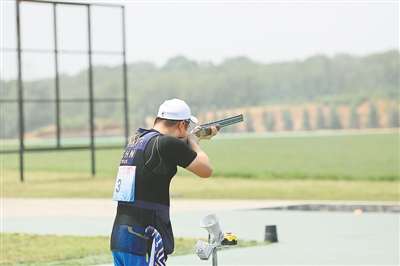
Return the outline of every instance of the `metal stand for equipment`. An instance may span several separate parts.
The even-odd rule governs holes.
[[[205,242],[200,239],[196,245],[196,253],[201,260],[208,260],[212,253],[212,266],[218,266],[217,256],[217,252],[219,249],[237,246],[237,237],[228,232],[224,235],[219,225],[219,214],[210,214],[203,218],[200,222],[200,226],[204,228],[209,232],[208,236],[208,240],[209,241]]]
[[[215,247],[213,248],[212,259],[212,266],[216,266],[218,265],[217,258],[217,247]]]

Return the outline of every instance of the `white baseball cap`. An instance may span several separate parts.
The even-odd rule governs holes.
[[[161,105],[160,105],[157,117],[169,120],[189,120],[193,123],[197,124],[198,123],[198,119],[194,116],[191,115],[191,112],[189,106],[182,100],[174,98],[175,99],[167,100]]]

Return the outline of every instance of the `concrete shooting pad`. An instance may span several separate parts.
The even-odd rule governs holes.
[[[238,243],[242,240],[250,240],[265,241],[265,226],[275,225],[277,229],[278,242],[262,246],[243,248],[233,247],[218,251],[218,265],[399,265],[399,206],[398,202],[391,203],[351,202],[270,201],[232,200],[187,200],[171,199],[171,219],[175,237],[192,238],[207,238],[208,232],[199,226],[200,220],[208,214],[218,213],[220,217],[219,225],[223,231],[230,231],[238,237]],[[2,232],[69,235],[96,235],[109,236],[115,212],[116,204],[110,200],[100,199],[15,199],[3,198],[2,203]],[[357,214],[352,211],[315,211],[285,210],[286,206],[301,205],[306,204],[338,206],[346,205],[350,210],[352,206],[394,206],[397,211],[375,212],[366,211]],[[169,256],[167,265],[212,265],[211,257],[207,262],[199,260],[193,246],[193,254],[178,256]],[[273,210],[275,206],[284,210]]]

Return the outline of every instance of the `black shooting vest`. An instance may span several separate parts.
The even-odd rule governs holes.
[[[165,252],[167,254],[172,254],[174,247],[174,241],[169,212],[169,206],[155,202],[142,200],[140,195],[146,193],[148,199],[154,192],[148,181],[155,180],[154,177],[164,173],[158,173],[156,169],[147,169],[145,163],[144,152],[150,140],[154,137],[161,135],[159,132],[139,129],[131,139],[127,146],[120,163],[120,168],[134,166],[135,168],[134,186],[132,186],[133,201],[125,200],[115,199],[116,191],[122,188],[121,186],[125,181],[120,182],[117,175],[117,179],[113,199],[118,201],[117,215],[116,216],[111,237],[111,250],[129,252],[125,250],[120,250],[118,242],[118,235],[122,227],[127,226],[143,228],[150,226],[155,227],[162,236]],[[138,255],[142,255],[134,252],[130,252]]]

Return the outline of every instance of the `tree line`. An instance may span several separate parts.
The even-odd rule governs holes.
[[[343,118],[335,118],[335,106],[345,105],[355,110],[362,104],[367,102],[372,104],[379,99],[396,102],[387,113],[394,122],[398,116],[399,82],[399,50],[359,57],[343,54],[330,57],[319,55],[300,61],[265,64],[258,63],[244,57],[231,58],[217,65],[205,62],[198,63],[181,56],[171,58],[163,67],[157,67],[150,62],[129,63],[127,76],[128,84],[129,116],[132,129],[146,124],[146,118],[155,116],[158,106],[166,99],[177,97],[185,100],[191,107],[193,113],[198,114],[243,108],[247,109],[257,106],[270,106],[279,105],[298,106],[311,103],[323,106],[331,106],[332,115],[322,117],[329,120],[329,125],[316,117],[311,120],[309,111],[306,107],[302,115],[305,131],[308,123],[314,124],[311,128],[333,127],[335,129],[342,128]],[[79,130],[87,127],[89,116],[89,104],[80,100],[89,98],[88,85],[89,71],[85,70],[73,76],[61,75],[59,79],[60,97],[66,101],[61,101],[61,127],[66,130],[73,129]],[[34,100],[55,99],[55,78],[24,82],[24,99],[32,99],[24,106],[25,130],[27,132],[55,123],[55,104],[51,102],[45,103]],[[93,71],[94,97],[99,100],[104,99],[122,98],[123,75],[122,67],[114,67],[94,66]],[[115,103],[100,101],[95,103],[95,125],[105,127],[120,127],[123,123],[123,102]],[[18,127],[18,109],[15,103],[2,102],[2,138],[17,137]],[[288,131],[295,124],[292,111],[288,108],[277,113],[266,114],[263,127],[267,128],[281,120]],[[2,81],[2,99],[16,99],[17,91],[17,81]],[[353,117],[353,125],[357,124],[357,112],[353,111],[347,120]]]
[[[245,125],[241,128],[233,128],[228,132],[253,132],[276,131],[299,131],[322,130],[357,129],[390,128],[396,128],[400,127],[399,114],[399,108],[395,102],[379,100],[379,105],[372,102],[365,102],[359,106],[353,105],[349,106],[345,105],[338,106],[333,104],[331,105],[307,104],[306,106],[279,106],[273,109],[266,107],[255,111],[245,110]]]

